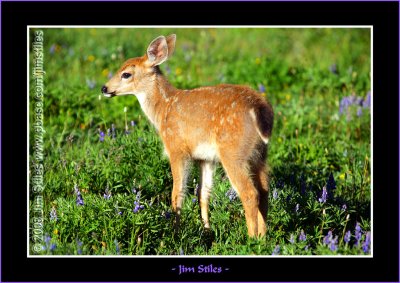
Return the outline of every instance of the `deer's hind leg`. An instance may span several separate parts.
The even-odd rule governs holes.
[[[259,143],[255,148],[252,157],[250,161],[251,174],[253,182],[258,192],[259,197],[258,204],[258,215],[257,219],[258,223],[258,235],[263,237],[266,233],[266,226],[268,207],[268,194],[269,190],[268,173],[268,167],[266,163],[267,152],[267,148],[264,143]]]
[[[266,225],[268,209],[268,195],[269,191],[268,178],[268,171],[267,167],[265,163],[260,163],[258,167],[255,168],[254,182],[259,194],[258,213],[258,236],[264,236],[267,230]]]
[[[249,237],[256,237],[258,234],[258,222],[259,200],[259,193],[253,183],[250,173],[249,166],[244,165],[245,162],[235,159],[234,155],[221,155],[220,159],[223,166],[228,176],[232,186],[236,189],[241,200],[244,208]]]

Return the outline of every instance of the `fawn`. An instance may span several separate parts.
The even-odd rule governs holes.
[[[270,104],[258,93],[246,86],[224,84],[197,88],[190,90],[182,90],[174,88],[163,75],[158,66],[174,54],[176,35],[159,36],[150,43],[144,56],[127,60],[113,77],[100,89],[106,97],[126,95],[136,95],[143,111],[159,133],[163,142],[165,151],[170,161],[173,178],[172,207],[176,215],[176,224],[178,228],[190,160],[198,161],[201,168],[201,182],[199,196],[201,215],[205,228],[209,229],[208,208],[210,193],[212,188],[213,174],[216,162],[220,161],[228,176],[231,184],[238,194],[243,204],[249,237],[263,236],[266,232],[266,220],[268,205],[268,177],[266,161],[268,141],[271,135],[273,124],[273,110]]]

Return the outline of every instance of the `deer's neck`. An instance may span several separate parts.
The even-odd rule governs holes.
[[[151,122],[155,127],[159,131],[161,124],[163,115],[167,105],[171,97],[175,95],[177,91],[168,81],[162,74],[156,74],[153,82],[151,86],[144,92],[136,95],[143,111]]]

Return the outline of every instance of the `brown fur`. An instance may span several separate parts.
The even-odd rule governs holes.
[[[203,194],[200,194],[200,203],[204,224],[208,229],[208,202],[212,181],[212,172],[215,162],[220,161],[226,172],[232,185],[238,193],[244,207],[249,236],[265,235],[266,229],[266,218],[268,203],[268,178],[267,167],[265,162],[267,149],[265,144],[271,135],[273,123],[273,111],[271,105],[258,93],[246,86],[224,84],[210,87],[202,87],[191,90],[180,90],[173,87],[161,73],[158,66],[168,58],[174,50],[175,42],[175,35],[167,37],[159,37],[150,44],[146,55],[126,61],[115,76],[106,84],[107,92],[117,96],[121,94],[133,94],[137,96],[141,104],[143,110],[159,132],[167,154],[170,160],[173,177],[172,206],[177,215],[177,225],[179,225],[179,217],[183,199],[188,167],[190,160],[199,160],[202,168],[202,186]],[[133,75],[128,79],[122,79],[121,76],[126,71]]]

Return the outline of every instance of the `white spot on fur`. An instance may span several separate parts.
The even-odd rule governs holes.
[[[256,117],[253,107],[252,110],[251,108],[249,112],[251,117],[254,121],[256,121]]]
[[[256,130],[260,137],[264,142],[266,144],[267,144],[269,140],[268,137],[263,136],[263,135],[260,131],[258,125],[256,115],[254,109],[252,108],[249,112],[249,113],[251,117],[254,121],[255,122],[255,126]]]
[[[216,146],[209,143],[201,143],[197,145],[192,154],[192,157],[195,159],[204,160],[213,161],[218,159]]]

